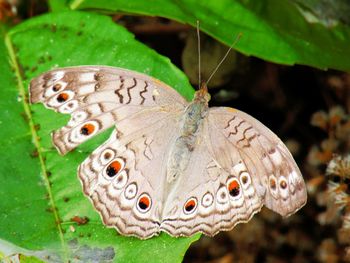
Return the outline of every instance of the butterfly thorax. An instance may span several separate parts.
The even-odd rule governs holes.
[[[181,121],[180,130],[180,135],[176,139],[169,156],[167,168],[167,180],[169,183],[175,180],[179,175],[185,171],[188,166],[192,153],[196,146],[198,139],[198,134],[203,124],[203,120],[207,114],[208,110],[208,102],[210,97],[204,84],[201,89],[196,92],[193,100],[186,108]]]

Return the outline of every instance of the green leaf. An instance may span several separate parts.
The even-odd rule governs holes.
[[[0,41],[0,85],[2,89],[0,107],[0,141],[1,153],[0,179],[2,183],[0,194],[0,238],[24,249],[37,250],[52,249],[64,260],[78,256],[83,262],[96,260],[97,255],[105,260],[112,260],[116,262],[144,262],[150,259],[154,262],[180,262],[190,244],[198,239],[200,234],[189,238],[172,238],[166,234],[144,241],[138,239],[119,236],[114,229],[104,227],[99,216],[87,199],[83,196],[81,186],[76,175],[77,166],[104,140],[109,136],[111,129],[63,157],[58,155],[51,142],[49,132],[64,125],[69,118],[46,109],[41,105],[28,105],[27,95],[27,86],[32,78],[54,67],[81,65],[108,65],[122,67],[146,73],[160,79],[176,89],[187,98],[192,98],[193,90],[184,74],[171,64],[169,60],[135,40],[132,34],[116,24],[108,17],[76,11],[74,12],[52,13],[28,20],[7,32],[1,31],[6,43]],[[79,225],[71,220],[75,216],[86,217],[90,220],[84,225]]]
[[[55,12],[64,11],[68,11],[69,9],[68,0],[49,0],[48,2],[50,11]]]
[[[0,161],[2,164],[0,167],[1,189],[0,194],[0,238],[6,240],[14,242],[20,246],[25,245],[29,248],[34,248],[35,244],[31,240],[35,239],[38,244],[47,241],[58,242],[59,238],[55,221],[55,217],[50,213],[45,212],[49,209],[49,201],[46,196],[47,190],[45,183],[45,178],[40,176],[41,170],[41,164],[39,159],[34,157],[35,147],[32,142],[32,123],[28,120],[29,108],[24,102],[24,88],[20,78],[20,73],[14,69],[15,65],[10,64],[11,57],[14,57],[13,50],[8,49],[3,40],[0,44],[1,99],[0,106],[1,117],[0,128]],[[5,32],[2,29],[2,40],[5,36]],[[10,41],[6,36],[6,45]],[[31,209],[34,205],[36,209]]]
[[[165,17],[195,26],[198,19],[200,21],[202,30],[222,42],[231,45],[238,34],[243,33],[242,37],[234,48],[247,55],[252,55],[270,61],[287,65],[302,64],[324,69],[329,68],[344,70],[350,70],[350,51],[349,47],[350,39],[350,28],[340,22],[328,27],[321,23],[309,23],[305,18],[303,13],[293,1],[267,0],[260,1],[250,0],[211,0],[207,1],[185,0],[172,1],[168,0],[133,0],[70,0],[71,9],[95,9],[113,12],[120,12]]]

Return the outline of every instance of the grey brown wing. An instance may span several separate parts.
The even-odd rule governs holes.
[[[84,193],[90,200],[100,215],[105,225],[115,228],[119,233],[129,236],[134,236],[145,239],[159,234],[160,230],[161,212],[163,208],[165,189],[167,156],[177,135],[179,118],[176,114],[169,116],[160,112],[143,112],[118,123],[117,127],[108,140],[100,146],[79,166],[78,175],[82,183]]]
[[[197,144],[189,158],[189,164],[186,170],[178,178],[176,184],[168,184],[167,197],[165,200],[160,228],[166,232],[173,236],[189,236],[199,232],[212,236],[216,234],[220,231],[227,231],[232,229],[235,225],[249,221],[255,213],[259,212],[263,204],[263,200],[259,194],[259,190],[254,188],[252,174],[246,169],[242,157],[235,148],[231,146],[224,136],[210,125],[209,120],[205,119],[203,124],[203,128],[199,131]]]
[[[158,80],[143,74],[128,70],[113,67],[101,66],[79,66],[75,67],[61,68],[49,71],[32,80],[29,89],[31,103],[43,102],[45,106],[58,112],[71,115],[71,118],[67,125],[56,131],[52,134],[54,144],[60,153],[63,154],[73,149],[83,142],[112,126],[119,121],[134,115],[141,111],[151,109],[171,112],[180,111],[188,104],[183,97],[173,89]]]
[[[300,171],[291,154],[285,145],[276,135],[260,122],[246,113],[230,108],[218,107],[220,108],[211,108],[209,114],[209,120],[214,128],[219,131],[226,139],[230,147],[234,148],[239,152],[246,167],[252,175],[252,180],[256,189],[260,189],[260,193],[265,205],[269,208],[283,216],[287,216],[296,212],[306,203],[307,197],[306,187]],[[216,154],[220,154],[219,150]]]

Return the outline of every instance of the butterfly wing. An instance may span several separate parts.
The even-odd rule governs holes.
[[[191,156],[189,167],[182,176],[177,185],[168,190],[169,195],[165,203],[161,225],[162,230],[174,236],[189,236],[197,232],[212,236],[220,231],[232,229],[236,224],[249,221],[254,214],[260,211],[261,207],[265,205],[283,216],[287,216],[294,213],[306,203],[306,190],[304,182],[299,170],[293,158],[286,147],[277,136],[261,123],[245,113],[229,108],[219,107],[221,108],[210,108],[209,113],[203,124],[199,141]]]
[[[190,163],[185,172],[179,179],[176,185],[174,185],[167,191],[169,194],[164,205],[163,218],[161,224],[161,229],[166,232],[174,236],[189,236],[197,232],[201,232],[212,237],[220,231],[232,229],[236,224],[249,221],[251,217],[261,209],[263,202],[261,195],[252,182],[254,174],[248,169],[248,164],[245,164],[244,156],[241,155],[222,134],[219,130],[213,127],[209,119],[205,119],[195,148],[190,157]]]
[[[67,125],[53,133],[53,141],[60,153],[64,154],[98,133],[116,124],[116,128],[107,141],[93,152],[78,168],[78,176],[82,183],[84,192],[92,202],[107,226],[116,228],[121,234],[136,236],[140,238],[148,238],[159,233],[160,217],[163,202],[165,173],[167,153],[170,146],[175,139],[178,129],[181,114],[188,103],[174,90],[157,80],[142,74],[118,68],[94,66],[85,66],[53,70],[40,76],[32,81],[30,87],[30,97],[32,103],[43,102],[47,108],[51,108],[58,112],[71,114],[71,119]]]
[[[167,159],[167,154],[177,135],[179,117],[174,115],[170,116],[161,112],[153,113],[146,112],[117,123],[116,129],[112,134],[108,141],[95,150],[79,167],[78,175],[83,185],[83,190],[85,194],[91,201],[101,216],[103,221],[107,226],[116,228],[120,234],[136,236],[143,239],[157,235],[160,231],[160,223],[163,200]]]
[[[306,203],[307,197],[306,189],[304,181],[300,171],[291,154],[285,145],[276,135],[260,122],[249,115],[245,113],[231,108],[219,107],[219,108],[210,108],[209,119],[212,129],[219,130],[224,137],[227,143],[227,147],[233,147],[239,152],[246,167],[252,175],[252,179],[255,189],[260,189],[260,194],[264,201],[264,203],[267,207],[283,216],[288,216],[294,213],[298,210]],[[216,155],[221,154],[218,151]]]
[[[31,81],[29,90],[31,103],[42,102],[46,107],[61,113],[71,114],[71,118],[67,125],[52,133],[53,142],[60,153],[64,154],[95,135],[105,130],[113,125],[117,122],[137,114],[141,111],[153,109],[161,110],[165,108],[169,111],[175,111],[182,110],[187,104],[184,98],[173,89],[156,79],[136,72],[113,67],[99,66],[80,66],[56,69],[43,74]]]

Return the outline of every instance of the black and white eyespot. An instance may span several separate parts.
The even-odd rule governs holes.
[[[268,179],[268,186],[270,190],[270,192],[274,198],[278,198],[279,197],[278,190],[278,185],[277,185],[278,183],[276,177],[272,174],[271,174]]]
[[[239,177],[241,185],[242,185],[244,189],[247,189],[251,184],[251,178],[249,173],[247,172],[242,172]]]
[[[218,190],[216,194],[216,199],[219,204],[224,204],[228,203],[229,199],[229,194],[226,187],[225,186],[221,186]]]
[[[289,196],[289,193],[288,182],[284,176],[280,176],[278,180],[278,185],[280,194],[284,200],[285,199]]]
[[[201,201],[201,205],[206,208],[210,207],[213,203],[214,202],[214,198],[212,194],[208,192],[202,197]]]
[[[45,89],[44,96],[44,97],[48,97],[46,98],[53,96],[53,95],[58,93],[62,91],[67,87],[68,83],[63,81],[56,81],[58,82],[54,82],[52,85]],[[45,86],[47,85],[46,83]]]
[[[148,212],[151,208],[152,204],[152,200],[150,196],[146,193],[144,193],[140,195],[137,201],[136,205],[139,212],[144,213]]]
[[[57,82],[53,85],[52,86],[51,91],[55,93],[56,93],[63,89],[64,87],[64,85],[65,87],[67,83],[63,82]]]
[[[128,176],[127,171],[124,170],[122,171],[114,178],[112,184],[113,182],[113,187],[118,190],[122,189],[127,183],[128,181]]]
[[[134,198],[135,198],[136,195],[138,190],[136,183],[130,183],[126,188],[124,192],[124,195],[126,199],[130,200]]]
[[[187,215],[191,214],[196,210],[198,203],[196,198],[194,197],[192,197],[188,199],[185,203],[183,207],[183,212]]]
[[[115,156],[116,155],[115,151],[109,148],[108,148],[104,150],[103,150],[100,155],[99,158],[101,163],[104,165],[111,161]]]

